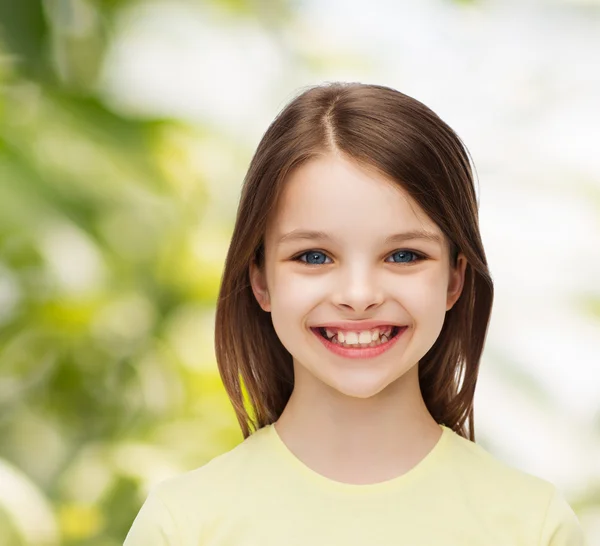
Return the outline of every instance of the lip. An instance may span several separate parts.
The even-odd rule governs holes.
[[[385,343],[374,347],[352,348],[343,347],[333,343],[321,335],[318,331],[320,327],[314,327],[310,329],[316,337],[319,339],[324,346],[333,353],[346,358],[357,359],[367,359],[376,357],[390,350],[398,341],[403,335],[408,328],[403,326],[396,335],[392,339]]]
[[[327,328],[348,331],[361,331],[373,329],[377,327],[388,326],[396,326],[401,328],[407,326],[405,325],[393,320],[388,321],[382,320],[365,320],[363,321],[342,321],[323,323],[316,325],[310,327],[313,328]]]

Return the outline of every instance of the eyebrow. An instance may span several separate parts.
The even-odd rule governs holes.
[[[384,240],[384,244],[397,243],[403,242],[409,240],[424,240],[434,242],[443,245],[442,237],[438,234],[423,230],[410,230],[410,231],[394,234],[389,236]],[[334,238],[324,232],[311,230],[296,229],[281,236],[277,242],[279,244],[292,241],[302,240],[332,241]]]

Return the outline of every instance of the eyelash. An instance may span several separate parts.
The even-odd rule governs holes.
[[[409,262],[386,262],[389,263],[394,263],[400,265],[413,265],[427,259],[426,256],[418,252],[406,249],[399,249],[392,252],[389,256],[392,256],[400,252],[409,253],[414,255],[416,259]],[[312,253],[317,253],[322,254],[329,257],[325,252],[318,250],[314,249],[310,249],[292,258],[292,261],[295,261],[303,263],[308,266],[314,266],[331,265],[329,264],[312,264],[300,259],[302,257]]]

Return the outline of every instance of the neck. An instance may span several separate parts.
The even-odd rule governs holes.
[[[443,432],[428,411],[421,394],[418,379],[418,367],[416,365],[396,381],[377,394],[368,398],[349,397],[322,383],[304,380],[297,373],[294,391],[275,427],[280,437],[296,457],[318,473],[339,481],[350,483],[374,483],[387,480],[402,474],[417,464],[436,444]]]

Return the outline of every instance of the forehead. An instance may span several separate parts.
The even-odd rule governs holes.
[[[402,187],[371,169],[367,169],[341,157],[330,155],[311,160],[293,171],[286,181],[274,216],[270,224],[270,236],[278,238],[283,234],[298,228],[313,229],[329,232],[337,237],[361,237],[370,235],[379,237],[382,232],[388,233],[397,230],[413,230],[423,229],[441,235],[440,229]]]

